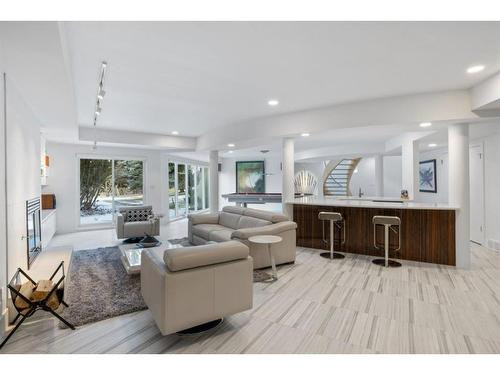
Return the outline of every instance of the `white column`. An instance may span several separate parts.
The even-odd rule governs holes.
[[[463,268],[470,268],[470,217],[469,156],[469,131],[468,124],[453,124],[448,127],[449,177],[449,204],[460,208],[456,212],[455,236],[456,252],[456,266]]]
[[[408,139],[410,140],[405,140],[402,144],[402,189],[408,191],[410,201],[411,200],[418,201],[418,197],[419,171],[419,159],[418,140]]]
[[[285,202],[290,201],[294,199],[294,138],[284,138],[282,146],[282,199],[283,213],[287,215],[291,219],[293,219],[293,205],[285,204]]]
[[[376,190],[375,194],[378,198],[384,196],[384,190],[383,169],[383,155],[379,154],[375,155],[374,159],[375,161],[374,166],[375,172]]]
[[[219,208],[219,185],[218,164],[218,160],[219,152],[216,150],[211,150],[209,156],[209,204],[210,212],[214,213],[218,212]]]

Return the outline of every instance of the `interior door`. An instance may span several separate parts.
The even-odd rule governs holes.
[[[475,242],[482,245],[484,241],[484,168],[483,145],[475,145],[470,147],[470,237],[471,241]]]

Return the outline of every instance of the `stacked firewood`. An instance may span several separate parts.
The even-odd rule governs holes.
[[[46,305],[55,311],[59,307],[60,303],[55,290],[51,293],[54,286],[53,281],[49,280],[40,280],[38,283],[34,284],[30,281],[28,281],[22,284],[19,290],[19,293],[32,302],[39,302],[43,300],[48,296]],[[23,312],[27,312],[27,311],[30,306],[27,301],[19,297],[15,298],[15,304],[18,309]]]

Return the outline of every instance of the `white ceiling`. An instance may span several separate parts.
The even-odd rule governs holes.
[[[65,53],[57,22],[0,22],[0,39],[7,75],[21,93],[42,125],[44,133],[54,139],[76,140],[78,130],[73,89]]]
[[[75,91],[78,123],[85,126],[91,125],[94,107],[99,64],[102,59],[109,62],[105,100],[99,126],[104,127],[164,134],[177,130],[183,135],[198,136],[218,127],[262,116],[372,98],[470,87],[500,69],[500,22],[194,22],[66,22],[65,26]],[[484,64],[487,68],[479,74],[469,76],[464,70],[473,64]],[[273,109],[265,104],[269,98],[278,98],[281,104]],[[309,140],[314,146],[334,140]]]

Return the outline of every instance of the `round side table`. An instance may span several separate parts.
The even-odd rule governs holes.
[[[272,278],[275,282],[278,278],[275,261],[274,255],[272,251],[272,244],[278,243],[282,241],[281,237],[273,235],[258,235],[247,238],[249,242],[257,244],[266,244],[268,252],[270,257],[272,269]]]

